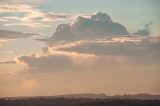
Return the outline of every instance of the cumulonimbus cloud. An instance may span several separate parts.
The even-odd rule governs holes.
[[[72,23],[71,24],[71,29],[73,33],[77,36],[81,38],[81,37],[86,39],[87,38],[94,38],[103,37],[103,38],[107,36],[116,35],[127,35],[129,34],[125,27],[122,25],[118,23],[112,21],[112,20],[109,15],[105,14],[107,13],[97,12],[99,13],[94,14],[89,18],[79,17]]]
[[[71,23],[65,24],[61,24],[57,26],[56,30],[53,35],[53,36],[49,38],[44,40],[45,41],[48,43],[51,43],[61,41],[70,41],[84,39],[91,39],[104,38],[109,36],[122,35],[128,35],[129,33],[124,26],[118,23],[112,21],[110,17],[105,13],[99,12],[95,14],[94,14],[89,17],[87,17],[79,16],[76,20]]]

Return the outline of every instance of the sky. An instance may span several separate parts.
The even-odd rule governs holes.
[[[156,94],[160,94],[160,29],[160,23],[159,19],[160,17],[159,0],[0,0],[0,97],[17,96],[33,96],[58,95],[80,93],[104,93],[107,95],[132,94],[143,93]]]

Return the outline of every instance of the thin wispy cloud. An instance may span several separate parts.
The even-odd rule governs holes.
[[[48,2],[50,0],[6,0],[2,2],[12,4],[24,3],[23,4],[25,3],[30,4],[43,4]]]
[[[52,24],[49,23],[59,20],[69,19],[73,17],[72,15],[68,15],[63,13],[56,13],[45,11],[40,9],[36,6],[31,5],[27,4],[0,4],[0,14],[2,14],[7,13],[11,15],[9,16],[2,15],[0,18],[0,21],[5,22],[7,23],[3,24],[5,26],[13,26],[11,25],[18,26],[25,26],[32,27],[36,28],[47,27],[51,26]],[[9,13],[17,13],[21,16],[11,16],[13,15]],[[22,15],[23,14],[25,15]]]
[[[42,35],[37,33],[21,32],[8,30],[0,30],[0,40],[9,40],[13,39],[24,38],[33,36]]]
[[[0,61],[0,64],[16,64],[16,61]]]

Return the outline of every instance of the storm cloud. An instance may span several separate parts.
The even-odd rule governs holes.
[[[109,15],[108,15],[105,13],[99,12],[93,15],[89,18],[85,18],[80,16],[71,24],[71,29],[74,34],[80,38],[84,39],[89,38],[89,39],[98,38],[103,38],[107,36],[118,35],[127,35],[129,34],[124,26],[118,23],[112,21]]]
[[[44,41],[45,41],[49,44],[56,43],[54,42],[66,41],[70,41],[86,39],[90,39],[105,38],[109,36],[124,35],[128,35],[129,33],[126,28],[122,25],[116,22],[113,22],[109,15],[105,14],[107,13],[97,12],[99,13],[94,14],[89,17],[81,16],[77,17],[72,23],[65,24],[61,24],[57,26],[56,31],[54,32],[52,37],[45,39],[40,39]]]

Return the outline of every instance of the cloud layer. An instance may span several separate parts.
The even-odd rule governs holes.
[[[24,26],[38,28],[51,26],[51,22],[58,20],[68,19],[72,17],[72,15],[62,14],[64,13],[58,13],[48,12],[40,9],[36,6],[34,6],[26,4],[0,4],[0,14],[3,14],[0,17],[0,21],[5,23],[2,25],[5,26],[14,26],[12,25],[20,26]],[[4,13],[8,13],[9,15],[7,16],[6,17]],[[15,14],[17,15],[14,15]]]
[[[27,56],[21,56],[16,59],[21,63],[23,63],[27,65],[29,69],[29,70],[34,71],[36,70],[37,72],[37,70],[41,72],[45,72],[49,71],[54,72],[59,70],[63,70],[69,68],[69,67],[71,63],[70,59],[67,56],[63,55],[50,55],[42,56],[38,56],[35,54]]]
[[[0,30],[0,40],[7,40],[11,39],[24,38],[34,36],[39,35],[41,35],[37,33],[33,33],[21,32],[15,31],[5,30]]]
[[[0,61],[0,64],[15,64],[17,62],[15,61]]]
[[[59,51],[75,52],[87,54],[93,54],[97,56],[99,55],[103,55],[110,56],[110,55],[115,56],[126,56],[130,58],[135,58],[135,60],[145,60],[145,59],[149,61],[153,59],[153,61],[159,61],[158,55],[160,55],[160,48],[159,50],[160,44],[160,38],[158,37],[148,37],[146,38],[142,36],[138,36],[132,35],[134,36],[119,36],[113,37],[109,39],[105,39],[89,40],[85,40],[77,41],[56,46],[53,46],[52,49]]]
[[[141,66],[139,67],[144,67],[144,64],[147,64],[149,66],[154,66],[154,68],[158,68],[160,57],[159,59],[160,51],[160,38],[158,37],[146,37],[134,35],[130,36],[117,36],[106,39],[85,40],[81,40],[72,42],[70,42],[63,44],[55,45],[48,47],[43,48],[41,54],[35,54],[24,56],[17,57],[18,63],[22,63],[27,65],[28,66],[28,70],[33,71],[48,72],[52,72],[66,70],[76,70],[80,68],[81,67],[88,67],[88,69],[92,69],[95,65],[98,69],[102,69],[113,68],[113,66],[117,66],[122,67],[124,64],[126,67],[130,67],[129,71],[130,70],[136,65]],[[119,70],[115,68],[114,70]]]

